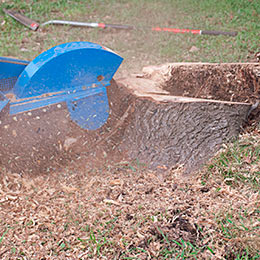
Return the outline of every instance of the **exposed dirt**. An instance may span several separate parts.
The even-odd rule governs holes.
[[[97,131],[83,131],[69,120],[64,104],[60,107],[52,106],[43,111],[36,111],[13,117],[6,117],[7,110],[0,114],[0,259],[30,259],[34,260],[69,259],[166,259],[168,251],[173,250],[172,259],[178,259],[177,255],[181,253],[182,248],[173,241],[186,246],[185,253],[194,253],[186,259],[236,259],[244,249],[250,247],[250,252],[243,256],[250,259],[260,249],[259,230],[259,213],[260,203],[259,192],[246,185],[232,188],[227,182],[231,183],[235,180],[224,181],[219,172],[210,172],[210,176],[205,186],[203,172],[184,177],[182,167],[170,171],[154,172],[143,167],[137,162],[121,161],[128,158],[121,150],[114,151],[115,145],[120,143],[126,127],[131,118],[133,100],[120,87],[112,82],[112,87],[107,89],[112,113],[107,123]],[[129,71],[137,73],[144,66],[168,61],[189,60],[197,61],[203,49],[193,53],[189,51],[196,42],[191,38],[177,38],[174,43],[184,55],[172,51],[167,59],[157,53],[158,39],[162,41],[165,51],[170,38],[166,35],[153,33],[140,35],[110,30],[94,31],[75,27],[51,27],[39,29],[34,35],[29,29],[20,43],[17,37],[15,44],[18,54],[22,53],[27,57],[33,57],[55,42],[77,40],[100,42],[116,51],[120,50],[126,61],[119,70],[118,77],[129,75]],[[178,68],[173,71],[172,81],[166,84],[165,89],[175,95],[190,96],[231,101],[254,102],[259,91],[259,77],[252,81],[248,72],[234,71],[230,76],[217,70],[186,70]],[[241,161],[248,174],[259,171],[259,165],[249,163],[252,158],[249,156]],[[184,21],[173,19],[175,11],[173,6],[168,16],[169,26],[182,26],[187,16],[182,15]],[[150,26],[151,12],[145,5],[140,12],[140,17]],[[257,108],[250,116],[250,123],[259,124],[260,112]],[[86,15],[82,17],[71,17],[71,20],[87,21]],[[230,237],[229,226],[235,226],[234,237]],[[254,138],[259,140],[260,134],[259,130],[254,130]],[[108,22],[114,22],[116,18],[109,13]],[[90,15],[87,19],[95,21],[100,19]],[[131,23],[138,24],[134,17],[130,16]],[[233,85],[228,83],[229,78],[235,80]],[[259,141],[255,146],[255,151],[259,151]],[[167,17],[156,15],[162,18],[163,25]],[[234,216],[230,224],[227,216]],[[99,8],[103,18],[104,8]],[[164,10],[158,6],[156,12]],[[91,37],[97,33],[100,38]],[[192,243],[192,247],[188,246],[187,242]],[[131,4],[135,9],[135,1]],[[56,18],[55,14],[48,18]],[[122,46],[116,47],[115,42]],[[153,4],[148,0],[147,5]]]
[[[119,149],[133,116],[136,100],[125,88],[113,81],[108,90],[111,113],[106,125],[95,131],[84,131],[69,119],[66,104],[55,105],[36,111],[14,116],[7,116],[8,110],[3,111],[0,116],[1,147],[0,152],[0,165],[14,173],[1,170],[0,175],[0,259],[7,259],[104,259],[125,259],[129,258],[148,259],[165,259],[165,255],[178,258],[183,242],[186,248],[184,254],[189,254],[191,260],[194,254],[200,259],[235,259],[236,255],[245,248],[250,247],[249,257],[258,253],[260,245],[259,236],[256,231],[259,226],[259,193],[246,185],[232,190],[219,174],[212,175],[205,186],[203,172],[186,177],[182,167],[167,171],[162,165],[156,173],[137,162],[129,162],[129,153]],[[228,85],[225,71],[190,69],[185,68],[173,70],[173,77],[164,87],[170,94],[231,101],[252,102],[259,93],[259,78],[250,78],[246,73],[244,84],[239,84],[240,78],[236,78],[234,83]],[[247,230],[247,236],[242,231],[235,229],[236,235],[230,238],[222,227],[230,224],[227,220],[227,214],[233,214],[232,223],[235,227],[241,224],[239,216],[245,212],[249,215],[242,221],[245,227],[255,227]],[[247,166],[247,172],[259,172],[259,165]],[[250,159],[257,161],[255,152]],[[259,141],[255,146],[255,150],[259,149]],[[254,133],[259,140],[259,131]],[[181,89],[180,80],[185,90]]]

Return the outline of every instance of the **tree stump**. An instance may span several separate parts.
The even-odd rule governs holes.
[[[260,69],[260,64],[223,64],[191,63],[164,64],[157,67],[153,66],[144,68],[143,75],[123,79],[119,82],[128,89],[134,97],[134,116],[125,131],[122,147],[127,151],[132,158],[136,158],[154,168],[170,168],[178,164],[183,164],[186,172],[191,172],[200,168],[207,160],[213,156],[223,143],[229,141],[238,136],[242,126],[247,120],[251,105],[260,95],[259,81]]]
[[[66,105],[62,103],[14,116],[9,116],[7,111],[1,111],[0,116],[0,166],[14,172],[28,174],[47,173],[61,168],[69,164],[94,167],[123,160],[137,159],[152,169],[168,169],[177,165],[183,164],[186,172],[196,171],[216,152],[223,143],[231,140],[237,136],[248,117],[251,106],[259,96],[259,82],[260,68],[259,64],[222,64],[178,63],[144,68],[142,74],[112,81],[108,91],[109,102],[111,111],[107,123],[99,129],[94,131],[87,131],[80,128],[70,120]]]

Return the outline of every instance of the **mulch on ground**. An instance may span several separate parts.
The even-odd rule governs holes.
[[[234,249],[239,248],[241,243],[250,245],[257,250],[260,246],[260,238],[255,234],[245,237],[238,233],[236,239],[224,237],[221,231],[221,221],[224,221],[226,214],[231,211],[236,215],[242,210],[246,210],[252,225],[259,228],[259,193],[247,187],[230,188],[216,172],[208,179],[206,185],[203,181],[204,172],[189,176],[183,175],[181,166],[170,171],[160,173],[149,170],[137,163],[122,162],[116,165],[99,168],[88,168],[87,162],[83,171],[81,167],[72,166],[53,174],[31,177],[8,173],[1,173],[0,184],[0,221],[0,255],[1,259],[48,259],[124,259],[124,257],[137,257],[141,259],[163,259],[162,250],[168,246],[167,241],[185,241],[204,249],[199,254],[200,259],[207,259],[214,256],[214,259],[221,259]],[[252,170],[259,171],[259,166]],[[206,248],[212,248],[214,255],[210,250]]]

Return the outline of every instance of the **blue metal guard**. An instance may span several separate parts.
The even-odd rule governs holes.
[[[10,114],[15,114],[66,101],[71,119],[81,127],[88,130],[94,130],[102,126],[106,121],[109,115],[109,105],[107,96],[106,87],[110,85],[110,81],[123,60],[120,56],[100,45],[88,42],[72,42],[63,44],[54,47],[41,54],[28,64],[29,62],[6,58],[0,58],[0,90],[4,93],[2,94],[3,99],[0,104],[0,112],[6,104],[6,99],[3,94],[11,93],[15,95],[16,101],[10,103]]]
[[[23,71],[17,81],[14,87],[14,94],[20,98],[26,98],[34,96],[38,96],[47,93],[54,93],[62,91],[73,91],[76,89],[86,89],[93,88],[94,85],[100,86],[109,85],[111,79],[123,60],[120,56],[106,49],[100,45],[88,42],[71,42],[56,46],[44,52],[35,58]],[[102,82],[97,79],[102,77]]]

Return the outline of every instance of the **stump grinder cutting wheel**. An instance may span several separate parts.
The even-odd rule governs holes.
[[[97,130],[105,124],[109,116],[109,106],[107,90],[111,83],[112,78],[120,65],[123,59],[112,51],[100,45],[88,42],[71,42],[56,46],[42,53],[30,62],[11,58],[0,57],[0,163],[1,167],[11,168],[17,171],[28,172],[42,168],[48,169],[47,165],[50,160],[62,150],[61,145],[67,147],[76,140],[70,137],[71,125],[82,130]],[[42,149],[46,150],[43,154]]]

